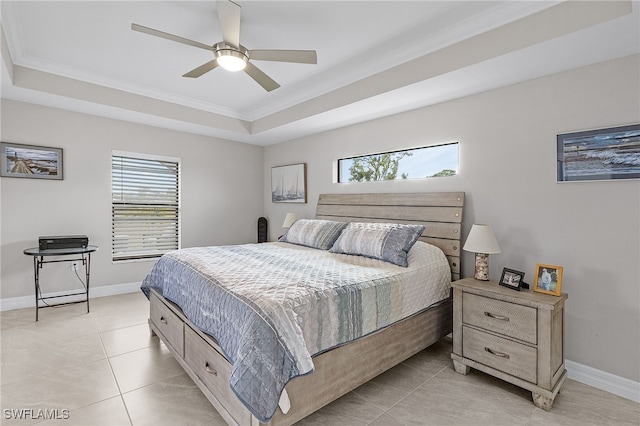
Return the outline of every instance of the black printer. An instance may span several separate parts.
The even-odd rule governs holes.
[[[72,235],[68,236],[43,236],[39,237],[39,250],[56,249],[81,248],[86,248],[88,245],[88,237],[85,235]]]

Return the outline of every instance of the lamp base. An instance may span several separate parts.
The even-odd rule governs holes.
[[[488,260],[489,254],[477,253],[475,255],[475,271],[474,278],[478,280],[487,281],[489,280],[489,271]]]

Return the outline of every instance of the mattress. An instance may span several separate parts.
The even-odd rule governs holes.
[[[169,300],[177,304],[192,323],[215,338],[233,368],[229,385],[242,403],[262,422],[268,422],[275,412],[281,394],[288,380],[314,371],[312,356],[364,336],[423,310],[448,297],[450,290],[450,265],[441,250],[423,242],[416,243],[408,254],[409,266],[405,267],[366,257],[341,254],[280,242],[182,249],[162,256],[143,282],[141,289],[149,298],[149,289],[154,288]]]

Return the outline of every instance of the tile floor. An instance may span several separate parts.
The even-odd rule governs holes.
[[[86,304],[40,310],[40,322],[34,322],[34,309],[7,311],[0,314],[1,410],[0,424],[78,425],[224,425],[222,419],[156,337],[150,337],[147,326],[148,302],[141,293],[91,299],[91,314],[86,314]],[[373,425],[384,426],[407,425],[575,425],[640,424],[640,405],[569,379],[550,413],[539,409],[532,404],[529,392],[473,370],[466,376],[459,375],[453,369],[450,358],[451,342],[445,339],[336,401],[299,423],[303,425]],[[45,411],[68,419],[49,420],[37,419]],[[18,420],[10,417],[20,409],[29,419]]]

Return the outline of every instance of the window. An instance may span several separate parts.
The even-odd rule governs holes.
[[[383,153],[340,159],[338,161],[338,183],[407,179],[450,176],[458,175],[458,142],[445,144]]]
[[[180,182],[180,159],[119,152],[113,152],[112,157],[112,257],[114,261],[118,261],[159,257],[165,253],[179,248],[180,244],[179,228]]]

